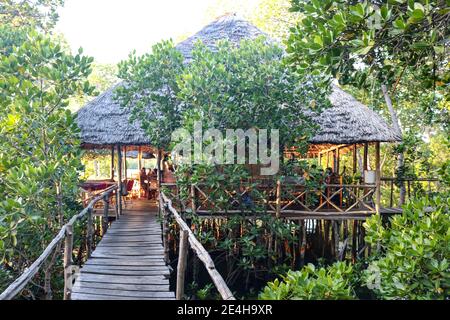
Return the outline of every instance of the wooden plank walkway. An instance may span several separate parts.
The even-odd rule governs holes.
[[[150,207],[148,201],[134,201],[132,206],[124,210],[124,213],[119,220],[114,222],[96,248],[91,257],[82,268],[72,290],[72,300],[173,300],[176,296],[169,290],[169,270],[164,261],[164,255],[161,236],[161,228],[156,216],[155,209]]]

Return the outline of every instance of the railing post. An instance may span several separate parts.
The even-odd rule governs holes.
[[[184,291],[185,273],[187,261],[188,249],[188,230],[180,230],[180,242],[178,262],[177,271],[176,300],[182,300],[184,295]]]
[[[90,258],[91,256],[92,251],[93,231],[93,218],[92,214],[93,210],[92,208],[89,208],[87,214],[87,257]]]
[[[380,152],[380,142],[376,142],[375,147],[376,173],[376,200],[375,204],[376,208],[376,213],[380,215],[381,203],[381,173]]]
[[[64,257],[63,263],[64,265],[64,300],[70,300],[71,296],[72,282],[72,263],[73,241],[73,226],[67,224],[65,234],[66,234],[65,238]]]
[[[103,221],[102,230],[103,235],[107,232],[109,221],[109,194],[106,194],[103,199],[104,204]]]
[[[276,185],[276,217],[279,218],[280,218],[281,214],[281,182],[278,178]]]
[[[118,190],[117,188],[114,192],[116,200],[115,207],[115,212],[116,220],[120,219],[119,218],[119,199]]]
[[[161,214],[162,212],[163,223],[162,221],[163,237],[164,257],[166,264],[170,264],[169,249],[169,231],[168,214],[161,194],[158,195],[159,199],[159,204]]]
[[[195,185],[192,184],[191,187],[191,205],[192,213],[195,214],[196,214],[196,198]]]
[[[119,218],[122,214],[122,159],[122,153],[121,146],[119,145],[117,146],[118,164],[118,185],[117,196],[118,212],[118,216]]]

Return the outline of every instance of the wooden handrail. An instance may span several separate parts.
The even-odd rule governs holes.
[[[72,217],[66,224],[62,226],[60,230],[43,252],[24,273],[12,283],[8,287],[4,292],[0,294],[0,300],[11,300],[27,285],[40,269],[40,268],[56,247],[60,241],[61,241],[66,237],[67,229],[70,229],[77,220],[81,220],[89,213],[91,213],[95,204],[113,191],[117,189],[116,185],[104,190],[102,194],[100,194],[91,201],[87,207],[83,209],[80,213]]]
[[[407,177],[403,178],[389,177],[381,177],[381,181],[410,181],[429,182],[438,182],[441,181],[437,178],[421,178]]]
[[[197,239],[189,227],[176,210],[172,207],[172,202],[162,191],[160,194],[160,204],[162,204],[164,210],[168,210],[173,216],[183,232],[187,232],[188,241],[191,247],[194,251],[199,259],[202,261],[222,298],[222,299],[227,300],[235,300],[235,298],[224,280],[220,274],[217,270],[213,261],[210,255],[202,245]]]

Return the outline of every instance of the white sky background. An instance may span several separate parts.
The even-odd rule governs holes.
[[[107,0],[66,0],[66,4],[60,11],[60,19],[55,31],[63,33],[73,51],[83,46],[84,53],[95,58],[98,63],[117,63],[121,60],[126,59],[129,53],[134,49],[140,54],[149,51],[152,45],[161,40],[172,38],[175,42],[198,31],[209,22],[213,20],[215,16],[232,11],[244,16],[256,6],[259,0]]]

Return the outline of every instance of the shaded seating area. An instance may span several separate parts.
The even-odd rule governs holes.
[[[267,193],[266,205],[277,211],[303,211],[307,212],[332,211],[340,213],[358,210],[368,212],[380,212],[381,172],[380,147],[381,143],[394,143],[402,140],[400,135],[378,114],[357,100],[334,83],[329,98],[332,106],[318,114],[299,106],[299,113],[308,113],[318,127],[317,133],[309,142],[309,151],[305,154],[299,154],[297,150],[287,148],[284,155],[286,160],[292,156],[298,159],[310,159],[316,162],[318,170],[331,171],[329,176],[323,178],[322,187],[317,190],[306,190],[299,182],[291,185],[284,181],[277,192],[276,185],[272,185]],[[152,143],[146,135],[138,120],[130,121],[131,112],[127,108],[122,108],[114,98],[114,91],[120,84],[112,87],[80,109],[77,114],[77,122],[81,132],[82,146],[87,149],[111,149],[112,169],[117,162],[118,184],[127,179],[126,162],[123,155],[138,157],[138,161],[148,153],[156,157],[156,162],[161,169],[161,177],[156,179],[156,186],[152,179],[143,182],[139,176],[139,197],[154,198],[158,183],[174,183],[173,173],[167,169],[166,152],[152,147]],[[233,15],[226,15],[213,22],[194,35],[179,43],[176,47],[185,57],[186,62],[190,61],[194,43],[200,40],[213,50],[217,39],[227,39],[236,46],[243,39],[253,39],[264,34],[260,30],[246,21]],[[198,184],[193,208],[209,210],[208,190],[204,190]],[[361,172],[361,178],[357,181],[347,181],[345,172],[350,172],[341,165],[341,157],[351,155],[353,160],[352,173]],[[369,150],[374,161],[369,166]],[[363,156],[357,158],[362,149]],[[272,203],[274,198],[278,205]],[[139,173],[143,167],[138,167]],[[264,189],[264,183],[259,187]]]

